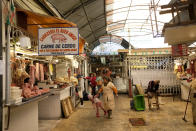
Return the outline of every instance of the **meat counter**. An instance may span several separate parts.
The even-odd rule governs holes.
[[[15,104],[6,105],[7,109],[6,107],[7,112],[6,116],[5,129],[6,127],[8,131],[26,131],[28,128],[28,131],[38,131],[38,105],[39,101],[45,100],[50,94],[51,93],[46,93],[48,94],[41,95],[31,99],[25,102],[22,102]]]
[[[42,120],[59,119],[63,117],[61,105],[61,100],[63,100],[73,95],[72,90],[75,88],[71,86],[68,87],[64,88],[52,89],[50,90],[51,94],[49,97],[47,97],[49,98],[39,102],[39,119]],[[73,101],[72,101],[73,103],[75,102]]]

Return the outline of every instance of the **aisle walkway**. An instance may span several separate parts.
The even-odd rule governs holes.
[[[161,106],[161,110],[153,112],[148,110],[148,109],[144,112],[139,112],[131,111],[129,107],[129,103],[130,99],[125,95],[121,95],[116,102],[116,109],[113,114],[113,119],[109,120],[103,117],[103,111],[102,113],[102,117],[98,118],[95,117],[95,111],[92,107],[91,103],[89,102],[85,102],[85,107],[81,109],[79,109],[71,115],[69,119],[64,119],[60,121],[57,125],[52,131],[196,131],[196,126],[193,125],[192,122],[191,107],[191,103],[188,109],[188,114],[187,120],[190,122],[185,123],[182,119],[186,103],[179,100],[175,100],[175,102],[173,102],[171,97],[163,97],[161,101],[165,103],[166,104]],[[128,120],[130,118],[139,118],[137,117],[144,118],[147,124],[146,126],[140,127],[132,127]]]

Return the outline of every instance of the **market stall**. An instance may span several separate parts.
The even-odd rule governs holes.
[[[53,27],[75,27],[76,25],[70,22],[52,17],[45,16],[21,9],[17,9],[17,26],[7,26],[7,34],[6,61],[7,59],[6,66],[7,66],[6,70],[7,74],[6,79],[6,107],[8,107],[7,118],[6,126],[7,124],[7,130],[12,131],[18,130],[22,131],[27,129],[31,131],[38,130],[38,118],[45,118],[46,120],[46,115],[51,118],[58,118],[62,117],[61,104],[60,105],[61,100],[71,96],[74,97],[75,95],[74,88],[77,83],[77,79],[74,76],[74,71],[72,65],[73,56],[67,56],[67,54],[59,56],[58,53],[49,55],[49,54],[44,55],[43,51],[47,50],[43,45],[44,49],[41,53],[40,47],[38,47],[38,28],[42,28],[52,27],[53,31],[55,29]],[[77,45],[78,50],[74,49],[70,49],[69,51],[75,51],[79,56],[79,44],[82,48],[85,42],[85,41],[77,35],[77,39],[72,33],[67,33],[65,28],[63,28],[60,32],[66,34],[74,40],[78,41]],[[56,42],[67,42],[63,39],[58,37],[61,35],[53,37],[49,37]],[[59,69],[59,65],[62,65],[64,63],[69,63],[63,68],[61,70],[65,71],[64,75],[59,76],[59,73],[63,74]],[[53,104],[57,111],[45,110],[46,105],[51,107],[50,103]],[[63,49],[64,53],[69,50]],[[63,51],[61,50],[51,50],[54,51]],[[22,22],[20,18],[24,18]],[[42,53],[42,57],[38,55]],[[48,48],[47,51],[51,53]],[[63,45],[67,48],[67,45]],[[39,49],[39,54],[37,53]]]
[[[149,81],[154,80],[160,80],[159,93],[164,96],[169,96],[176,95],[180,94],[180,84],[176,76],[173,72],[174,64],[174,60],[172,56],[171,48],[162,48],[152,49],[148,48],[150,49],[133,49],[127,58],[129,74],[130,78],[134,79],[132,84],[137,85],[137,84],[141,85],[144,90],[146,90],[148,86]]]
[[[127,70],[126,58],[126,52],[119,52],[119,55],[112,55],[108,56],[104,55],[98,56],[91,56],[91,60],[92,72],[96,72],[98,68],[109,68],[111,72],[111,77],[115,86],[117,87],[118,92],[122,93],[126,93],[128,90],[128,83]],[[127,50],[122,50],[125,51]]]
[[[30,128],[34,129],[38,129],[38,103],[43,100],[47,98],[50,94],[49,88],[38,88],[38,82],[43,82],[48,80],[46,76],[48,72],[46,68],[47,68],[48,62],[41,59],[36,58],[36,53],[31,46],[35,43],[31,43],[31,36],[25,31],[18,27],[8,27],[8,35],[9,47],[7,47],[7,66],[6,71],[7,71],[6,104],[7,108],[8,106],[7,120],[6,124],[9,131],[20,130],[24,130],[24,124]],[[27,43],[29,39],[29,44]]]
[[[189,62],[188,58],[178,58],[180,59],[176,59],[174,63],[175,63],[174,69],[174,73],[175,73],[177,77],[180,82],[181,86],[181,99],[186,101],[187,99],[188,101],[188,96],[190,88],[191,79],[192,77],[190,73],[190,60]]]
[[[174,73],[175,73],[177,77],[180,82],[181,86],[181,99],[185,101],[187,101],[189,96],[189,91],[191,87],[191,83],[192,79],[196,76],[194,76],[194,59],[190,57],[191,53],[192,52],[188,53],[189,51],[188,46],[185,44],[180,44],[176,45],[172,45],[172,55],[175,59],[174,64]]]

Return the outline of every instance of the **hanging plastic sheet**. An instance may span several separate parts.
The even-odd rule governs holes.
[[[101,63],[105,65],[106,63],[105,57],[101,57]]]
[[[53,65],[51,64],[49,64],[49,71],[50,75],[53,75]]]

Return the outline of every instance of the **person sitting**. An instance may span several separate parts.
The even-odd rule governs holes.
[[[158,95],[158,91],[160,82],[160,80],[156,80],[154,81],[150,81],[148,85],[147,92],[148,99],[149,109],[151,109],[152,103],[151,105],[151,100],[149,100],[153,98],[153,96],[155,96],[157,109],[159,109]]]

